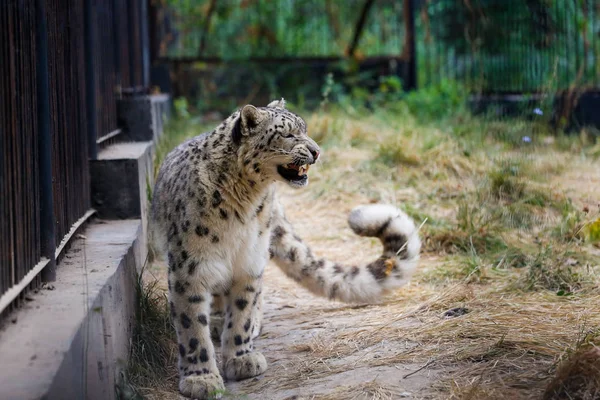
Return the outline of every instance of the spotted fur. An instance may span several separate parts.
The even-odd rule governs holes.
[[[276,196],[274,182],[281,181],[295,187],[307,185],[307,179],[291,179],[279,173],[281,166],[313,164],[319,156],[320,148],[307,134],[305,121],[286,109],[283,99],[262,107],[246,106],[232,114],[213,131],[184,142],[167,155],[160,169],[153,196],[151,226],[153,241],[166,255],[169,271],[169,297],[171,313],[177,333],[179,354],[180,392],[185,396],[204,399],[225,388],[217,366],[211,337],[221,340],[224,378],[237,380],[259,375],[267,369],[265,357],[254,349],[253,341],[261,331],[263,293],[262,288],[263,271],[270,257],[290,277],[318,295],[347,302],[366,302],[378,299],[386,290],[401,286],[409,279],[418,258],[420,243],[412,220],[395,207],[378,205],[358,207],[349,217],[350,226],[359,235],[378,237],[385,248],[380,258],[366,265],[343,265],[314,256],[311,250],[293,231]]]

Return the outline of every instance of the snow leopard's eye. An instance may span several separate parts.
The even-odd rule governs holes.
[[[282,137],[287,138],[291,138],[295,136],[295,135],[291,133],[286,133],[288,134],[282,134]]]

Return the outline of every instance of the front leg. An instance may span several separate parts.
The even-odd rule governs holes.
[[[186,255],[178,260],[170,252],[169,263],[169,296],[171,313],[177,336],[179,355],[179,391],[185,396],[198,399],[208,399],[224,390],[224,385],[216,363],[215,353],[209,330],[211,292],[207,290],[192,276],[192,272],[199,267],[199,262]]]
[[[253,339],[259,332],[261,323],[262,283],[262,278],[249,278],[236,281],[229,292],[226,300],[227,304],[222,342],[224,372],[226,379],[239,380],[249,378],[263,373],[268,368],[265,358],[260,352],[254,351]]]

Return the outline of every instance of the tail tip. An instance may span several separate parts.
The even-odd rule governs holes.
[[[383,232],[388,224],[395,218],[404,215],[402,211],[393,206],[385,204],[374,204],[370,205],[364,205],[354,208],[348,216],[348,223],[352,230],[358,235],[362,236],[377,237]]]

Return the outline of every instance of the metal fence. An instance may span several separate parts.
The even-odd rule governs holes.
[[[556,92],[572,88],[600,87],[600,3],[596,0],[484,0],[467,2],[462,0],[425,0],[417,20],[418,38],[417,46],[421,84],[436,83],[443,79],[453,79],[463,83],[473,92],[502,94],[515,93]]]
[[[341,2],[322,0],[233,0],[225,2],[212,0],[182,1],[152,0],[158,22],[155,30],[157,57],[172,65],[176,78],[182,73],[190,75],[181,67],[201,61],[211,63],[235,61],[280,63],[284,69],[307,60],[332,61],[347,58],[350,53],[358,59],[387,57],[401,63],[417,63],[418,85],[437,84],[443,80],[456,80],[472,92],[488,94],[559,92],[570,88],[600,87],[600,1],[596,0],[377,0],[352,0]],[[401,75],[407,88],[415,87],[410,73]],[[410,41],[414,39],[416,44],[411,48]]]
[[[96,95],[88,100],[88,120],[89,128],[97,143],[102,145],[110,143],[112,139],[121,133],[117,119],[116,100],[123,96],[141,93],[148,89],[149,61],[145,53],[147,46],[146,36],[147,26],[146,0],[85,0],[86,6],[84,19],[86,28],[85,37],[87,72],[88,92]]]
[[[89,191],[89,174],[87,158],[88,146],[86,131],[86,108],[84,42],[84,26],[82,1],[47,0],[46,5],[47,27],[47,52],[48,92],[39,91],[39,101],[49,101],[50,136],[52,141],[51,161],[52,169],[52,198],[56,243],[66,236],[72,226],[91,207]],[[43,65],[38,67],[44,69]]]
[[[11,1],[0,7],[0,190],[2,194],[0,198],[0,293],[5,293],[16,283],[21,281],[30,269],[36,265],[42,256],[40,237],[40,195],[38,178],[36,173],[39,169],[37,114],[36,72],[37,68],[36,47],[36,15],[34,6]]]
[[[145,61],[146,4],[144,0],[4,0],[0,7],[0,314],[17,305],[28,288],[37,287],[43,280],[54,280],[56,263],[74,231],[92,214],[88,160],[97,156],[98,149],[119,133],[116,102],[122,95],[147,91],[148,65]]]
[[[366,57],[397,56],[403,52],[405,35],[403,17],[404,1],[390,0],[350,0],[340,1],[318,0],[280,0],[276,1],[246,0],[220,1],[216,0],[170,1],[153,0],[154,5],[160,9],[159,40],[159,56],[172,59],[197,58],[229,60],[255,58],[306,58],[339,57],[349,53],[361,16],[367,17],[360,29],[361,39],[355,50],[358,55]]]
[[[263,102],[275,94],[307,107],[318,105],[326,75],[332,73],[336,82],[348,85],[359,75],[362,83],[368,81],[369,88],[379,87],[378,76],[393,75],[401,79],[405,90],[416,86],[416,67],[414,61],[414,10],[418,3],[413,0],[353,0],[343,1],[315,0],[283,0],[279,1],[245,0],[220,1],[216,0],[179,1],[151,0],[153,58],[169,67],[173,94],[192,99],[201,107],[207,104],[224,111],[243,101]]]

